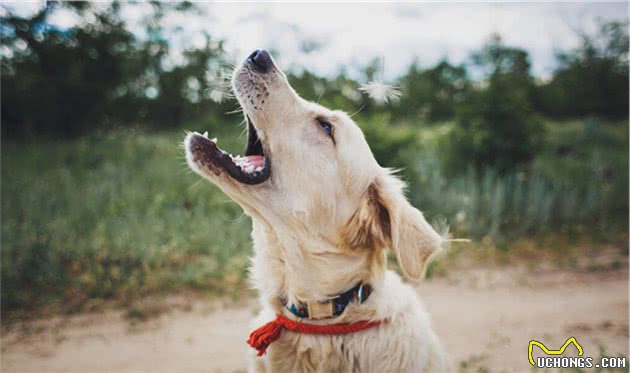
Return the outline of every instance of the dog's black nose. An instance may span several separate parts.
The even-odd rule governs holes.
[[[264,73],[268,72],[271,68],[273,64],[271,57],[266,50],[255,50],[248,58],[248,60],[253,66],[257,71]]]

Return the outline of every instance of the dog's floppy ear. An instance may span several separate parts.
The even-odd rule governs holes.
[[[391,174],[385,174],[377,179],[370,185],[357,210],[344,229],[344,234],[347,244],[351,248],[370,248],[374,249],[389,248],[394,252],[404,275],[413,280],[419,280],[424,276],[425,270],[430,258],[439,251],[443,243],[443,239],[426,220],[421,212],[412,206],[405,197],[403,192],[404,184]]]
[[[377,182],[373,182],[362,197],[358,208],[344,228],[342,234],[348,247],[352,249],[377,249],[391,246],[391,217],[388,209],[382,195],[381,187]]]

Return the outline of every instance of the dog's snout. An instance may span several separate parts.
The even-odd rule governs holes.
[[[250,62],[257,71],[264,73],[268,72],[271,68],[273,64],[271,57],[266,50],[256,50],[247,58],[248,62]]]

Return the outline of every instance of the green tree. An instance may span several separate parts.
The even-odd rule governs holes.
[[[2,47],[5,51],[2,61],[2,111],[3,131],[10,135],[18,133],[62,133],[72,135],[79,133],[79,126],[101,120],[106,114],[111,92],[130,78],[129,74],[133,74],[130,61],[134,57],[126,50],[133,38],[116,17],[118,7],[113,5],[107,13],[100,14],[95,23],[79,28],[63,30],[54,27],[47,23],[48,16],[60,5],[50,2],[32,17],[25,18],[10,14],[2,19]],[[84,12],[87,5],[69,4],[79,12]]]
[[[180,125],[183,121],[197,116],[227,112],[227,106],[217,105],[212,97],[209,78],[223,63],[223,44],[207,36],[205,47],[184,51],[185,62],[172,67],[165,63],[170,51],[168,41],[161,28],[162,19],[167,12],[188,12],[191,8],[189,3],[151,3],[153,12],[147,16],[146,30],[147,38],[141,40],[131,32],[121,15],[121,4],[115,1],[100,11],[87,2],[48,3],[33,16],[22,17],[9,13],[0,19],[0,34],[2,38],[2,131],[7,136],[30,136],[34,134],[56,136],[75,136],[95,129],[114,126],[142,124],[163,127]],[[50,15],[61,7],[76,12],[83,20],[89,15],[93,21],[81,22],[67,29],[58,28],[48,22]],[[132,2],[124,6],[138,6]]]
[[[446,60],[442,60],[435,67],[424,70],[419,69],[417,61],[413,62],[406,74],[400,80],[400,84],[403,94],[399,100],[392,109],[394,119],[427,120],[431,122],[450,119],[455,115],[455,108],[462,100],[466,92],[470,87],[465,67],[452,65]]]
[[[557,55],[559,66],[555,72],[551,81],[539,87],[536,101],[538,109],[545,114],[558,117],[571,117],[589,115],[594,115],[613,118],[622,118],[628,115],[628,92],[628,22],[613,21],[600,24],[598,32],[593,35],[584,34],[580,35],[581,43],[579,47],[569,52],[562,52]]]
[[[527,51],[504,45],[499,36],[495,35],[481,50],[472,54],[473,65],[485,78],[476,90],[470,92],[458,109],[456,125],[450,137],[450,156],[447,167],[453,172],[461,172],[472,166],[477,171],[490,168],[502,172],[516,169],[531,160],[536,150],[543,128],[534,114],[530,103],[533,87],[532,79],[529,73],[530,66]]]

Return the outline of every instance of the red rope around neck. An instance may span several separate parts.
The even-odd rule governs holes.
[[[342,324],[322,325],[303,323],[289,319],[277,313],[276,319],[253,331],[250,335],[247,343],[258,351],[258,356],[262,356],[266,351],[270,344],[277,340],[280,336],[283,328],[291,331],[305,334],[324,335],[348,334],[377,326],[383,321],[361,321],[353,323]]]

